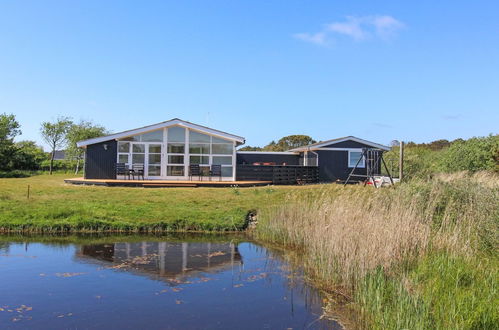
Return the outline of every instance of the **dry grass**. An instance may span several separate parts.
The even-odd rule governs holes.
[[[367,277],[381,269],[383,273],[399,278],[403,292],[410,292],[413,288],[402,269],[406,270],[430,254],[445,253],[453,257],[469,259],[484,251],[497,251],[497,229],[499,190],[499,180],[496,175],[484,173],[472,175],[461,173],[446,176],[440,175],[430,182],[416,181],[391,188],[377,190],[355,186],[348,187],[334,186],[325,186],[319,191],[307,194],[291,194],[282,206],[261,209],[259,225],[256,235],[261,239],[295,247],[303,252],[307,271],[315,278],[331,287],[340,287],[350,295],[354,295],[355,290]]]

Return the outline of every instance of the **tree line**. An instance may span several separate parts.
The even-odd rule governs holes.
[[[0,115],[0,175],[6,176],[16,171],[36,171],[42,169],[46,163],[50,174],[54,171],[54,158],[57,150],[61,149],[65,149],[65,155],[64,166],[67,170],[71,166],[77,174],[82,167],[82,162],[84,158],[84,150],[75,146],[78,141],[92,138],[108,134],[107,130],[102,126],[89,121],[81,120],[75,123],[71,118],[61,116],[51,122],[50,121],[42,122],[40,128],[40,134],[44,142],[46,142],[50,149],[48,153],[34,141],[23,141],[15,142],[14,139],[21,134],[21,126],[13,114],[8,114],[4,113]]]
[[[309,136],[305,135],[290,135],[284,137],[280,139],[276,142],[274,140],[269,143],[263,147],[259,147],[247,146],[239,149],[239,151],[286,151],[291,149],[300,147],[316,143],[314,139]]]

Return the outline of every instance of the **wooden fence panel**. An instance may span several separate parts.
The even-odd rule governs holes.
[[[247,165],[239,164],[237,166],[236,179],[240,181],[248,180],[263,181],[271,181],[275,184],[280,184],[284,185],[289,184],[295,184],[316,183],[319,179],[318,167],[314,166],[279,165]]]

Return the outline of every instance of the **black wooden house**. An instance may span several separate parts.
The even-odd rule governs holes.
[[[346,179],[357,163],[356,173],[365,174],[366,168],[362,153],[363,148],[373,148],[386,151],[388,147],[351,136],[321,142],[283,152],[237,151],[237,148],[245,143],[244,137],[224,132],[178,119],[173,119],[161,123],[78,142],[78,146],[86,149],[85,162],[85,179],[120,179],[116,174],[116,164],[124,164],[128,167],[141,164],[144,169],[144,178],[148,180],[189,180],[189,165],[197,164],[208,173],[211,165],[220,165],[222,169],[222,180],[228,182],[248,180],[271,181],[276,184],[285,184],[319,182],[329,182]]]

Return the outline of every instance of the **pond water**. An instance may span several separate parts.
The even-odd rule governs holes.
[[[300,272],[291,268],[278,253],[241,237],[218,236],[204,237],[193,236],[141,237],[53,237],[25,238],[17,236],[10,238],[4,236],[0,242],[0,328],[5,329],[29,328],[34,329],[201,329],[340,329],[337,323],[321,318],[322,310],[320,294],[304,282]]]

